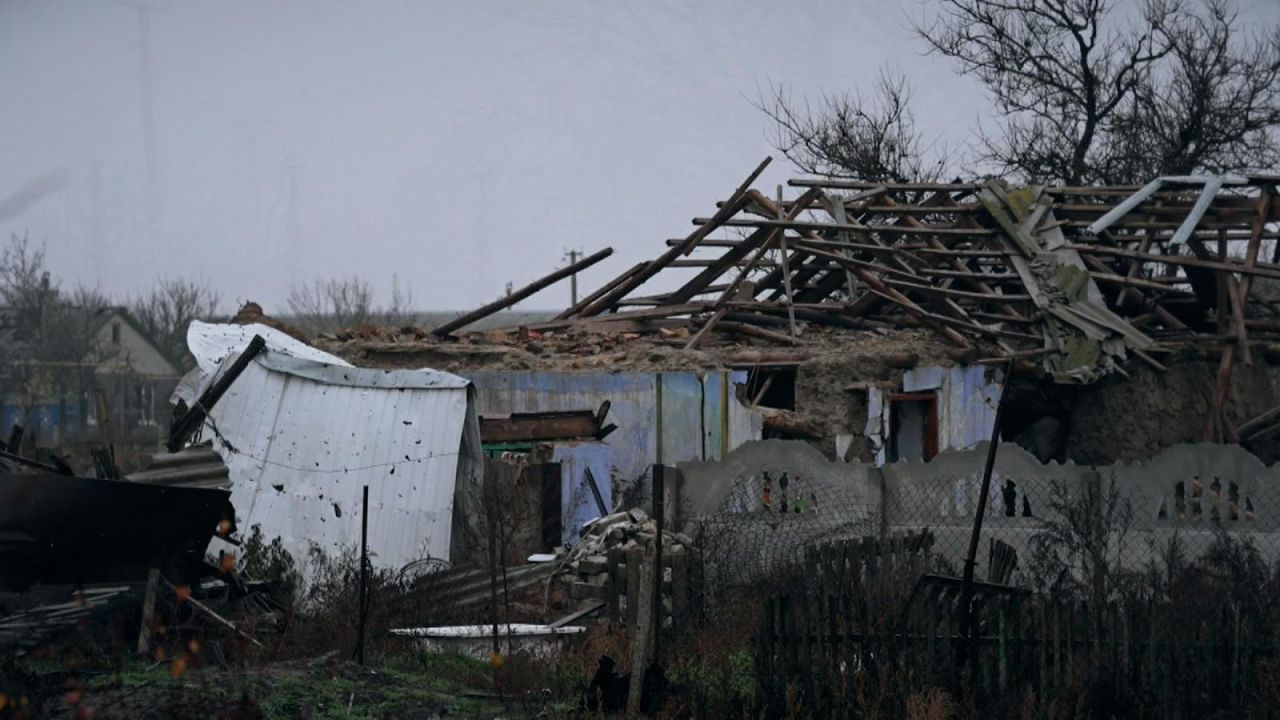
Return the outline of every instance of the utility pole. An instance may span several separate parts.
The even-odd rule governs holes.
[[[577,273],[575,272],[570,277],[571,282],[570,286],[571,290],[571,306],[577,304],[578,300],[578,294]],[[571,265],[577,262],[584,254],[582,250],[578,249],[566,250],[564,257],[568,260]]]

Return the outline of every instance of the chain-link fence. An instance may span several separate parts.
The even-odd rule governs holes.
[[[1161,714],[1227,706],[1241,712],[1280,703],[1280,674],[1273,673],[1280,609],[1271,600],[1280,589],[1280,468],[1269,468],[1239,447],[1203,445],[1175,447],[1144,463],[1101,467],[1041,463],[1014,445],[999,450],[975,560],[975,585],[966,589],[962,577],[982,485],[985,448],[941,454],[929,462],[894,463],[880,468],[841,463],[816,463],[803,452],[793,454],[777,446],[726,461],[732,474],[713,509],[697,519],[709,595],[730,595],[745,588],[762,601],[761,687],[777,702],[799,693],[826,708],[871,702],[869,692],[892,694],[897,702],[936,687],[993,698],[1024,698],[1046,711],[1090,694]]]

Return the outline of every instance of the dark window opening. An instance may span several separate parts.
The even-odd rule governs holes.
[[[901,460],[931,460],[938,452],[937,400],[935,393],[897,393],[888,395],[890,418],[890,433],[888,445],[888,461],[893,462]]]
[[[1004,515],[1008,517],[1015,517],[1017,508],[1017,485],[1013,480],[1006,479],[1004,486],[1001,492],[1004,511]]]
[[[750,371],[746,386],[749,405],[788,410],[796,410],[796,368],[755,368]]]
[[[121,331],[119,323],[113,323],[111,326],[111,342],[118,345],[121,341]]]

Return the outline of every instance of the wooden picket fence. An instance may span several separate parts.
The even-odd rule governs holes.
[[[865,592],[779,594],[765,601],[757,660],[760,689],[770,717],[797,710],[810,717],[858,717],[867,705],[941,688],[974,700],[986,711],[1001,703],[1019,708],[1031,690],[1042,707],[1061,700],[1076,703],[1085,687],[1114,703],[1141,706],[1117,716],[1150,717],[1198,717],[1227,710],[1241,717],[1256,697],[1261,661],[1271,657],[1271,647],[1258,636],[1261,628],[1234,605],[1195,611],[1163,605],[1114,602],[1093,604],[1020,594],[978,595],[978,630],[971,644],[963,638],[958,615],[959,584],[944,584],[901,597],[898,612],[870,612]]]
[[[674,636],[697,621],[702,611],[701,561],[698,555],[687,550],[663,553],[664,580],[661,584],[663,616],[659,622]],[[640,565],[646,561],[644,547],[635,546],[628,549],[611,549],[607,555],[608,579],[603,589],[603,596],[610,620],[625,626],[629,634],[634,635],[641,602],[652,602],[651,597],[641,597],[640,578]]]

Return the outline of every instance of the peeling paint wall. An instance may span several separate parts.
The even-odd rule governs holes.
[[[589,442],[555,445],[551,460],[561,465],[561,542],[570,547],[580,540],[582,526],[600,515],[587,478],[588,471],[595,480],[606,509],[613,509],[612,484],[603,480],[609,477],[612,448],[604,443]]]
[[[961,367],[925,367],[910,369],[903,374],[901,391],[907,393],[934,392],[937,397],[938,429],[938,447],[940,451],[944,449],[967,449],[989,439],[1001,386],[990,377],[991,371],[984,366]],[[879,387],[872,387],[867,390],[868,396],[867,419],[863,431],[873,451],[876,465],[884,465],[886,461],[886,444],[891,430],[887,391]]]
[[[608,420],[619,427],[603,440],[611,450],[609,474],[616,489],[638,489],[635,499],[640,503],[647,497],[649,467],[655,463],[674,464],[682,461],[720,458],[722,453],[761,436],[761,417],[739,401],[736,386],[746,382],[746,372],[670,373],[598,373],[510,371],[464,371],[460,374],[473,382],[480,415],[595,408],[608,399],[611,404]]]

